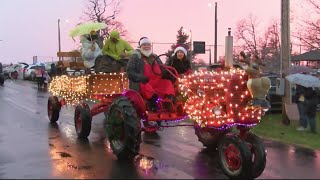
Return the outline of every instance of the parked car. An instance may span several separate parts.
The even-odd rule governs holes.
[[[271,83],[271,86],[268,93],[266,98],[269,102],[271,106],[271,107],[268,112],[282,112],[282,96],[276,94],[276,79],[280,77],[278,74],[269,74],[265,76],[270,79]]]
[[[28,67],[23,70],[23,79],[28,80],[36,81],[35,80],[35,71],[36,67],[40,67],[38,66],[40,65],[36,65],[32,64],[34,65],[29,65]],[[44,66],[39,66],[41,67],[45,68]]]
[[[18,74],[18,78],[21,78],[22,80],[23,76],[23,69],[27,66],[29,65],[25,63],[17,63],[19,64],[14,64],[10,66],[5,67],[4,69],[3,67],[3,72],[5,76],[5,77],[9,77],[14,73],[16,72]]]

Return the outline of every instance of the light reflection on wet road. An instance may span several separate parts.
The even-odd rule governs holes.
[[[101,114],[93,118],[92,130],[88,140],[77,140],[73,120],[74,107],[62,108],[59,121],[53,124],[49,123],[46,113],[46,106],[48,93],[38,91],[35,85],[26,81],[20,81],[14,82],[6,81],[6,87],[0,89],[0,178],[116,178],[177,179],[192,179],[196,178],[207,179],[217,179],[226,178],[218,167],[217,153],[204,148],[198,141],[191,127],[184,127],[168,128],[153,136],[142,134],[143,141],[140,153],[132,162],[119,162],[111,152],[108,141],[104,140],[102,127],[103,115]],[[320,152],[282,144],[266,140],[265,142],[268,152],[266,169],[260,178],[320,178]]]

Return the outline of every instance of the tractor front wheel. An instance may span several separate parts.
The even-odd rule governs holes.
[[[245,142],[240,139],[237,135],[233,134],[227,134],[226,136],[222,138],[219,144],[218,150],[219,152],[219,163],[222,170],[229,178],[234,179],[245,179],[251,176],[252,168],[252,155],[248,146]]]
[[[106,119],[107,117],[106,126],[106,130],[107,136],[109,140],[111,148],[113,152],[118,158],[119,160],[126,159],[131,159],[135,157],[139,153],[141,140],[141,135],[140,120],[138,117],[136,110],[133,106],[129,99],[125,97],[121,97],[116,99],[110,107],[108,112],[106,112]]]
[[[244,140],[250,144],[251,144],[251,152],[253,156],[252,161],[252,178],[256,178],[260,176],[263,172],[265,168],[266,164],[266,155],[267,155],[265,147],[263,142],[259,137],[252,133],[248,132],[246,135],[246,137]]]
[[[89,136],[91,129],[92,116],[91,115],[89,106],[85,103],[83,103],[77,105],[75,111],[74,119],[75,127],[78,137],[78,138],[83,139],[87,138]]]

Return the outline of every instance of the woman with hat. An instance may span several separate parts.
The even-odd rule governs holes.
[[[191,73],[191,65],[190,61],[187,56],[187,51],[184,47],[180,46],[175,49],[173,55],[172,53],[172,58],[169,59],[166,64],[167,65],[171,66],[175,68],[179,74],[187,74]]]

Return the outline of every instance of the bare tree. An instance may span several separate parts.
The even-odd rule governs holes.
[[[238,22],[236,28],[235,34],[236,42],[245,50],[254,54],[258,53],[258,43],[257,32],[256,28],[258,24],[257,23],[257,18],[251,15],[247,18],[249,19],[243,19]]]
[[[300,44],[303,48],[303,49],[308,51],[311,50],[316,49],[320,49],[320,2],[315,0],[305,0],[311,7],[312,11],[309,13],[314,13],[316,18],[306,17],[303,18],[305,19],[300,19],[297,24],[299,28],[298,32],[293,33],[293,36],[299,39],[300,40]]]
[[[81,18],[85,21],[103,22],[107,24],[108,25],[106,29],[101,30],[100,35],[103,39],[108,36],[110,31],[114,29],[118,30],[122,36],[126,36],[127,32],[123,27],[123,24],[115,19],[118,14],[119,14],[120,10],[120,0],[87,0],[86,9],[84,12],[85,17]]]
[[[236,44],[238,45],[238,48],[234,50],[238,53],[243,50],[255,55],[257,55],[266,62],[267,66],[262,69],[265,71],[278,73],[279,69],[273,67],[280,67],[280,42],[279,21],[273,20],[267,28],[263,31],[259,31],[259,25],[256,18],[251,15],[247,19],[243,19],[238,22],[235,33]],[[235,58],[239,58],[238,54]]]

